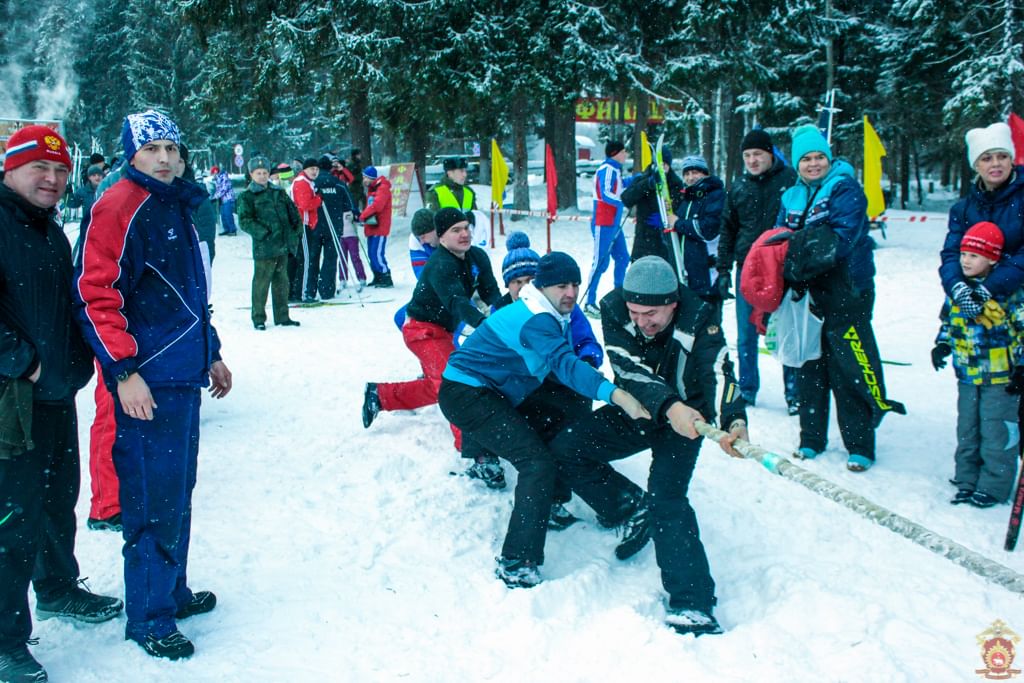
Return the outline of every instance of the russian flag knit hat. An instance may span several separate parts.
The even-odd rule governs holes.
[[[71,158],[67,148],[67,144],[63,137],[53,129],[43,125],[30,125],[18,130],[8,138],[4,161],[4,170],[9,171],[28,163],[39,160],[53,161],[64,165],[70,170],[72,166]]]

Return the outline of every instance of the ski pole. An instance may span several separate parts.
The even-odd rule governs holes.
[[[768,471],[800,484],[815,493],[827,498],[949,560],[973,573],[1014,593],[1024,596],[1024,576],[1007,567],[977,553],[908,519],[890,511],[857,494],[843,488],[796,465],[786,458],[738,438],[732,447],[746,458],[760,462]],[[699,434],[717,441],[729,434],[701,421],[697,421],[693,424]]]

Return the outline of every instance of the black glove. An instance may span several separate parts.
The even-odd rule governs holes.
[[[980,285],[973,289],[966,282],[959,282],[953,285],[951,299],[957,304],[964,316],[971,320],[976,318],[981,315],[985,301],[992,297],[986,288]]]
[[[931,351],[931,356],[933,368],[938,371],[945,367],[947,363],[945,359],[951,355],[952,351],[951,346],[944,342],[938,342]]]
[[[1014,368],[1011,374],[1009,383],[1006,386],[1007,393],[1018,396],[1024,394],[1024,365]]]
[[[792,238],[794,231],[790,230],[778,233],[770,237],[763,243],[765,246],[779,244]]]
[[[736,298],[730,291],[731,283],[731,272],[727,271],[720,271],[716,284],[718,295],[722,301]]]

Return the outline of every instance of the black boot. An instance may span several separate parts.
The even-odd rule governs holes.
[[[95,594],[78,585],[85,581],[83,579],[54,595],[41,596],[37,594],[36,615],[37,619],[44,620],[54,617],[63,617],[89,623],[100,623],[114,618],[123,610],[124,604],[120,599]]]
[[[369,428],[377,415],[381,410],[381,406],[376,383],[367,383],[364,392],[364,402],[362,408],[362,421],[365,428]]]
[[[377,283],[373,286],[380,288],[393,288],[393,283],[392,278],[390,272],[385,273],[380,273]]]
[[[616,557],[620,560],[625,560],[642,550],[650,539],[650,514],[645,498],[641,498],[633,511],[621,525],[622,533],[622,539],[615,549]]]
[[[217,600],[215,594],[210,591],[200,591],[193,594],[192,600],[187,604],[179,609],[174,617],[178,620],[186,619],[194,616],[210,612],[215,608]]]
[[[0,681],[15,683],[38,683],[48,681],[47,673],[40,663],[35,660],[23,642],[0,652]]]
[[[162,638],[157,638],[151,635],[136,641],[150,656],[174,660],[190,657],[194,654],[195,648],[192,642],[179,631],[175,630],[174,632]]]

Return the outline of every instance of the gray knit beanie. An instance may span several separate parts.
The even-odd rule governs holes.
[[[679,300],[679,282],[671,265],[659,256],[650,255],[637,260],[629,266],[623,282],[623,290],[625,301],[640,305],[649,306],[666,305]]]
[[[433,212],[427,208],[421,208],[414,213],[411,223],[411,230],[412,234],[418,237],[435,230],[435,226],[433,220]]]

